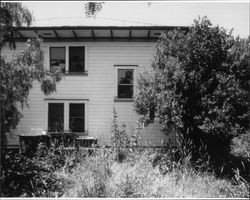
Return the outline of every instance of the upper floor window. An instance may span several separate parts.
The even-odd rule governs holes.
[[[134,69],[118,69],[118,98],[133,98],[134,78]]]
[[[68,46],[64,47],[50,47],[50,70],[52,71],[60,69],[63,73],[68,72],[66,73],[78,74],[80,71],[81,75],[82,73],[86,74],[85,59],[86,61],[85,54],[85,47],[83,46],[75,46],[71,47]]]
[[[57,70],[61,70],[64,74],[65,70],[65,47],[50,47],[50,68],[52,71]]]
[[[69,47],[69,72],[84,72],[85,68],[85,48],[83,47]]]

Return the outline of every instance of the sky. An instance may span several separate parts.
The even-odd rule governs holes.
[[[249,17],[250,4],[249,0],[241,1],[229,1],[204,1],[200,2],[196,1],[153,1],[150,3],[147,1],[139,1],[135,2],[129,1],[110,1],[106,1],[101,11],[97,14],[96,18],[87,18],[84,12],[84,1],[76,2],[22,2],[24,6],[25,6],[32,11],[35,18],[33,26],[47,26],[78,25],[97,25],[106,26],[110,25],[117,26],[141,26],[158,25],[181,26],[189,26],[193,24],[193,20],[206,15],[211,21],[213,25],[218,25],[223,27],[228,30],[234,29],[233,33],[235,36],[240,35],[241,37],[245,37],[249,36]]]

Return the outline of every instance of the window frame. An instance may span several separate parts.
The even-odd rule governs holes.
[[[50,115],[49,109],[49,105],[52,104],[63,104],[63,108],[62,106],[63,110],[63,125],[62,130],[63,128],[62,132],[64,129],[65,118],[64,120],[65,117],[64,113],[65,113],[64,103],[60,102],[49,102],[48,105],[47,120],[48,120],[47,129],[49,133],[49,120],[50,116],[49,113]]]
[[[63,43],[65,44],[54,44],[49,45],[48,49],[49,53],[48,64],[49,62],[49,70],[50,68],[50,67],[51,49],[50,51],[51,47],[64,47],[65,49],[65,73],[63,73],[63,75],[68,76],[74,75],[78,76],[82,75],[83,76],[87,76],[88,74],[88,45],[84,44],[75,44],[73,43],[67,44]],[[69,47],[84,47],[84,72],[69,72]]]
[[[69,125],[70,118],[69,114],[70,111],[69,104],[72,103],[80,104],[83,103],[85,108],[84,119],[84,132],[76,132],[76,134],[84,134],[88,133],[88,106],[89,108],[88,104],[89,100],[87,99],[44,99],[45,101],[45,128],[46,132],[50,133],[54,133],[48,131],[49,119],[49,113],[48,111],[49,103],[63,103],[64,105],[64,125],[63,132],[70,132]]]
[[[137,75],[137,71],[138,65],[128,65],[124,64],[126,65],[114,65],[115,69],[115,74],[116,72],[115,77],[116,77],[115,80],[115,94],[114,101],[119,102],[133,102],[135,94],[136,94],[136,87],[137,81],[136,79]],[[129,70],[133,70],[133,93],[132,98],[118,98],[118,72],[120,69]]]
[[[85,109],[86,105],[83,103],[69,102],[69,129],[70,127],[70,123],[72,118],[78,118],[82,119],[84,123],[83,124],[83,128],[84,128],[83,132],[85,132]],[[71,116],[71,112],[70,108],[72,108],[70,106],[74,104],[80,105],[84,105],[84,111],[83,116],[78,117],[80,116]],[[77,133],[82,133],[82,131],[77,131],[79,132],[74,132]]]
[[[85,46],[80,45],[82,46],[76,46],[69,45],[68,48],[68,68],[67,73],[71,74],[72,72],[72,74],[83,73],[86,71],[85,69],[86,65],[85,59],[86,57],[86,52],[85,54],[86,49],[85,51]],[[81,48],[82,47],[84,50],[84,67],[83,65],[84,69],[83,71],[76,72],[78,71],[75,72],[71,71],[69,71],[70,69],[70,62],[69,58],[70,54],[70,48]]]
[[[65,62],[65,69],[64,70],[65,72],[62,73],[65,73],[66,71],[66,48],[65,46],[50,46],[49,49],[49,68],[51,72],[51,49],[54,48],[64,48],[64,52]]]

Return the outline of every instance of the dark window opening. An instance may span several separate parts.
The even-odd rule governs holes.
[[[134,70],[132,69],[118,69],[118,98],[132,98],[133,96],[133,74]]]
[[[65,47],[50,47],[50,70],[52,71],[61,70],[64,74],[65,70]]]
[[[73,132],[84,132],[85,130],[85,105],[82,103],[70,103],[69,114],[69,127],[72,133]]]
[[[62,132],[64,129],[64,104],[62,103],[49,103],[48,106],[48,131],[51,132]]]
[[[84,72],[85,68],[85,48],[83,47],[69,47],[69,72]]]

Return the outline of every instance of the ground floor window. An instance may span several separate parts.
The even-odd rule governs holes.
[[[48,132],[69,132],[82,133],[86,131],[87,129],[86,125],[87,127],[86,118],[87,118],[86,107],[87,103],[79,101],[77,102],[64,101],[64,102],[57,101],[55,102],[48,102],[48,111],[47,126]]]
[[[59,132],[63,131],[64,127],[64,104],[62,103],[49,103],[48,108],[48,131],[51,132]]]
[[[70,131],[75,132],[84,132],[85,128],[84,126],[85,110],[85,105],[81,103],[70,103],[69,106],[69,125]]]

